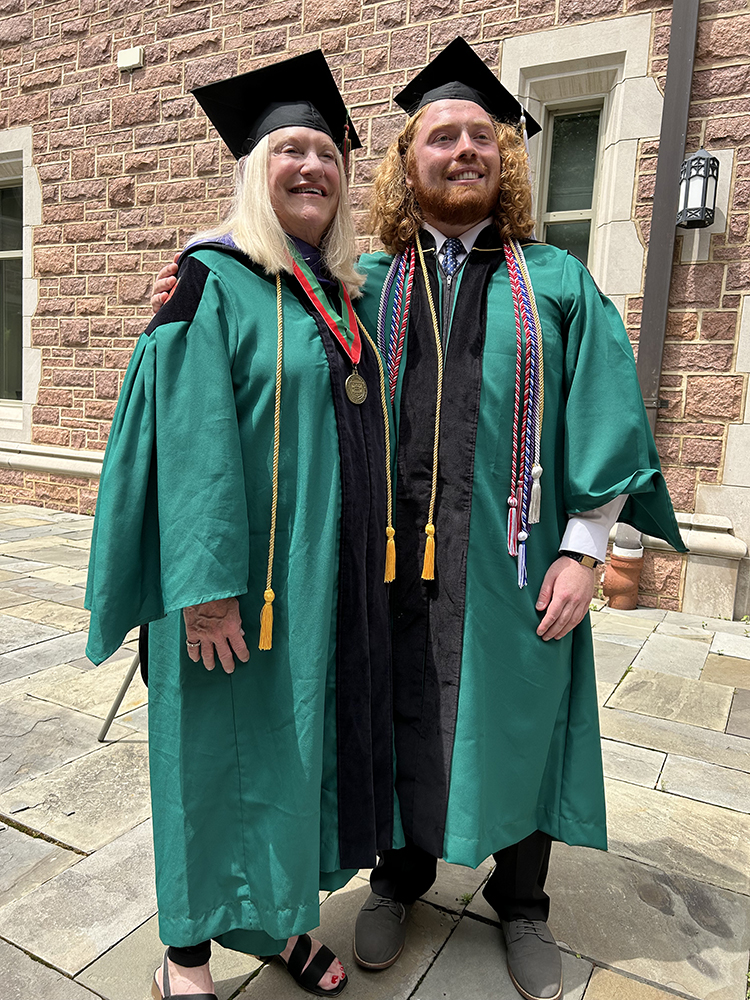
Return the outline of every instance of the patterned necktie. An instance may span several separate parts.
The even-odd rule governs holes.
[[[442,268],[448,277],[452,278],[459,266],[458,254],[465,254],[465,247],[459,238],[452,237],[447,239],[443,245],[442,252]]]

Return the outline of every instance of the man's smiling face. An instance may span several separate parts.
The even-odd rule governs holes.
[[[406,183],[413,191],[427,223],[449,236],[458,236],[490,215],[497,201],[500,188],[501,162],[496,135],[490,116],[478,105],[469,101],[446,99],[428,104],[419,125],[419,130],[408,155]]]

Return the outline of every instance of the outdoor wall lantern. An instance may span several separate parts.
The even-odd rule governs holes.
[[[716,196],[719,170],[719,160],[702,149],[685,159],[681,166],[678,211],[676,225],[688,229],[708,227],[714,223]]]

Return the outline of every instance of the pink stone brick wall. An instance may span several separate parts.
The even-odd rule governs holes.
[[[43,192],[42,223],[34,233],[34,263],[40,298],[31,334],[42,355],[42,377],[33,415],[33,443],[103,451],[120,383],[136,337],[149,320],[148,295],[154,273],[195,230],[217,221],[231,189],[232,162],[188,93],[190,88],[321,46],[342,87],[365,148],[356,155],[352,196],[361,226],[374,169],[402,120],[391,98],[426,61],[459,32],[497,69],[503,38],[589,21],[651,12],[653,31],[650,71],[663,91],[673,4],[654,0],[427,0],[145,0],[0,1],[0,128],[32,125],[35,160]],[[680,264],[678,239],[665,354],[658,445],[677,508],[692,511],[698,482],[720,482],[728,424],[740,418],[747,380],[734,370],[740,297],[750,283],[750,13],[746,0],[703,0],[687,148],[737,148],[737,161],[726,234],[712,237],[709,261],[692,265]],[[0,498],[92,510],[96,484],[53,476],[0,472]],[[641,142],[633,213],[643,245],[648,245],[658,141]],[[680,557],[652,555],[644,585],[648,599],[674,606],[680,597]],[[137,45],[146,47],[146,66],[130,74],[116,69],[117,51]],[[627,302],[626,323],[636,351],[643,299],[635,295]]]
[[[682,234],[678,228],[663,365],[661,397],[669,406],[659,411],[655,437],[667,481],[677,510],[693,512],[699,483],[721,483],[728,425],[741,420],[748,376],[735,370],[741,295],[750,291],[750,244],[748,240],[748,213],[750,205],[750,21],[747,4],[736,0],[702,0],[687,138],[687,154],[698,149],[735,149],[735,171],[731,190],[726,233],[712,235],[708,261],[689,264],[680,263]],[[680,558],[674,554],[653,553],[646,559],[655,567],[642,575],[640,599],[655,606],[675,607],[681,593]],[[658,142],[644,141],[640,149],[635,217],[645,247],[648,241]],[[654,9],[655,25],[651,69],[663,91],[670,30],[670,12],[660,3],[644,5]],[[642,306],[641,298],[629,299],[626,322],[636,353]]]

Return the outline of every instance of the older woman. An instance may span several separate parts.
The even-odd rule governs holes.
[[[393,576],[388,417],[381,362],[367,332],[358,327],[351,304],[363,279],[354,269],[354,240],[340,149],[357,140],[322,54],[318,52],[198,90],[196,96],[239,162],[236,196],[227,222],[190,244],[181,257],[177,285],[138,343],[122,387],[102,474],[87,594],[92,613],[88,656],[99,663],[117,648],[130,628],[150,621],[149,724],[154,834],[160,933],[169,950],[154,982],[154,997],[214,996],[209,966],[210,940],[253,954],[279,954],[299,984],[316,995],[338,995],[348,980],[333,954],[303,933],[319,923],[318,890],[337,888],[394,842],[394,814],[387,588],[383,576]]]

